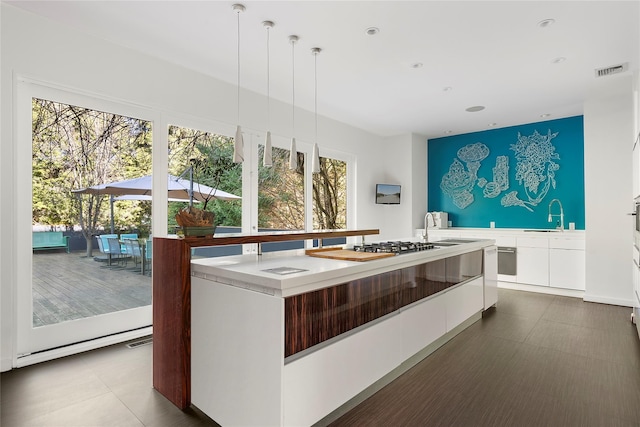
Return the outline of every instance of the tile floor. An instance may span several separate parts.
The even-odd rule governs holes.
[[[333,426],[640,426],[640,341],[629,319],[630,308],[587,303],[577,299],[500,289],[498,308],[480,321],[474,324],[404,375],[334,422]],[[0,378],[1,393],[0,424],[4,427],[38,426],[43,427],[94,426],[217,426],[215,422],[194,408],[183,413],[151,388],[151,344],[131,349],[122,344],[3,373]]]

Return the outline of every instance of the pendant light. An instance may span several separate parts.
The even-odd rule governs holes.
[[[295,135],[295,45],[299,39],[297,35],[290,35],[289,38],[292,48],[292,136],[290,150],[289,165],[289,169],[293,170],[297,169],[298,165],[297,158],[297,151]]]
[[[270,34],[270,30],[275,24],[271,21],[263,21],[262,25],[266,28],[267,34],[267,48],[266,46],[267,54],[267,130],[265,140],[264,152],[263,159],[263,166],[268,167],[272,167],[272,148],[270,128],[270,55],[269,48]]]
[[[314,56],[314,105],[315,127],[315,142],[313,146],[312,155],[312,160],[311,165],[312,173],[320,173],[320,167],[319,152],[317,140],[318,139],[317,124],[318,119],[317,110],[317,55],[321,52],[321,48],[315,47],[310,50]]]
[[[233,161],[235,163],[242,163],[244,159],[244,147],[242,131],[240,124],[240,13],[245,11],[245,6],[241,4],[234,4],[232,8],[237,14],[237,119],[238,123],[235,135]]]

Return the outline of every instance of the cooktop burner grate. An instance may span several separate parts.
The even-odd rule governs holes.
[[[353,249],[358,252],[392,253],[401,254],[433,249],[434,245],[430,243],[416,242],[389,241],[387,242],[383,242],[359,245],[354,245]]]

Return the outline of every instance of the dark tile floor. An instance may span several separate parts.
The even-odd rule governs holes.
[[[640,426],[640,341],[629,320],[630,308],[587,303],[577,299],[499,289],[498,309],[470,327],[408,372],[332,424],[336,426]],[[1,427],[28,426],[52,427],[83,426],[214,426],[218,425],[196,409],[181,412],[151,388],[151,344],[131,349],[122,344],[4,373],[0,377]]]
[[[414,368],[332,424],[332,427],[355,426],[640,426],[640,344],[635,328],[630,321],[631,308],[588,303],[578,299],[500,289],[497,309],[464,331]]]

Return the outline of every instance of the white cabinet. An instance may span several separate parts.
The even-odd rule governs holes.
[[[447,332],[452,330],[474,314],[480,312],[483,308],[483,278],[480,277],[446,292],[443,297],[445,302],[446,312],[446,328]]]
[[[583,291],[585,287],[585,243],[584,234],[578,231],[552,232],[526,232],[519,230],[497,229],[472,229],[450,228],[446,229],[429,231],[430,239],[435,241],[447,238],[475,238],[494,239],[497,247],[516,247],[517,255],[517,270],[516,275],[497,274],[497,279],[501,282],[512,282],[518,284],[534,285],[554,288]],[[640,154],[640,148],[637,149]]]
[[[517,277],[518,283],[543,286],[549,286],[549,256],[548,239],[540,238],[517,238]]]
[[[498,298],[497,277],[497,246],[492,246],[484,249],[484,304],[484,310],[486,310],[497,303]]]
[[[632,155],[632,170],[633,176],[632,185],[632,189],[634,197],[640,196],[640,135],[639,133],[633,146]]]
[[[550,283],[550,287],[581,290],[585,290],[585,255],[584,251],[561,249],[550,249],[549,257]]]
[[[549,240],[549,275],[551,287],[580,290],[585,290],[585,251],[584,240],[572,240],[553,238]]]

